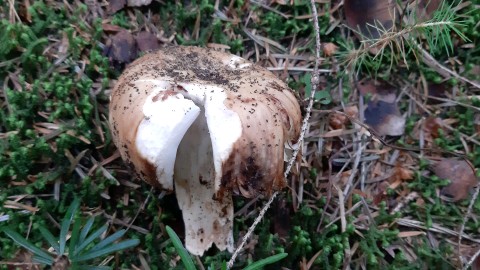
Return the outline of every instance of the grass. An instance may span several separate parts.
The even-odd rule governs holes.
[[[28,263],[20,246],[54,255],[55,238],[67,245],[58,255],[69,249],[66,239],[81,231],[86,221],[93,228],[106,228],[98,238],[126,241],[139,239],[137,246],[90,260],[91,265],[106,265],[116,269],[183,269],[186,256],[171,234],[170,227],[182,239],[183,223],[174,196],[150,187],[134,178],[115,151],[108,124],[108,98],[115,81],[125,66],[105,56],[106,41],[115,33],[107,30],[107,25],[115,25],[135,33],[148,29],[164,43],[204,46],[227,45],[231,51],[272,70],[295,90],[303,107],[311,91],[311,75],[315,46],[310,1],[295,1],[291,4],[262,4],[258,1],[208,1],[156,1],[145,7],[125,9],[110,15],[104,5],[84,4],[80,1],[30,1],[28,8],[23,1],[0,1],[0,174],[0,235],[0,269],[6,269],[16,263]],[[385,46],[382,58],[365,52],[364,57],[344,58],[365,48],[344,24],[342,9],[338,1],[318,3],[321,43],[335,43],[339,48],[333,56],[322,55],[320,70],[332,70],[320,73],[320,85],[305,141],[303,160],[288,178],[289,188],[281,192],[236,261],[234,269],[266,265],[265,269],[338,269],[343,267],[377,269],[420,269],[434,265],[441,269],[460,269],[480,248],[479,221],[480,201],[467,199],[457,202],[446,201],[439,191],[451,181],[436,177],[429,166],[440,158],[463,156],[476,168],[480,168],[480,90],[462,78],[480,81],[480,63],[479,0],[451,4],[449,13],[440,13],[430,21],[455,21],[449,27],[436,25],[403,25],[405,32],[387,33],[393,45],[409,34],[442,65],[455,72],[459,76],[447,76],[427,62],[410,42],[403,47]],[[333,111],[348,112],[348,108],[364,109],[354,82],[365,77],[374,77],[392,82],[399,91],[398,104],[401,112],[407,118],[406,131],[398,140],[385,143],[363,131],[355,119],[343,118]],[[234,240],[240,240],[263,206],[264,200],[247,200],[238,198],[235,203]],[[191,257],[191,263],[198,269],[222,269],[232,254],[211,250],[200,258]],[[439,117],[444,125],[435,137],[422,124],[426,116]],[[75,216],[80,222],[71,228],[64,225],[75,198],[79,198],[79,209]],[[440,100],[433,101],[427,87],[432,84],[443,84],[447,89]],[[438,36],[442,45],[436,46],[432,37]],[[403,177],[400,173],[406,170],[412,177]],[[341,131],[331,136],[323,136],[334,130]],[[349,65],[348,59],[361,60]],[[85,250],[93,248],[93,242]]]

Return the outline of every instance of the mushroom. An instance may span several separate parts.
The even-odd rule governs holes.
[[[214,244],[221,250],[233,251],[233,212],[232,195],[237,194],[249,198],[269,194],[286,186],[283,174],[284,162],[284,145],[297,143],[300,131],[301,114],[298,102],[287,85],[269,71],[235,55],[196,47],[170,46],[142,57],[130,64],[120,77],[111,94],[110,121],[114,141],[126,163],[132,165],[139,176],[148,183],[162,189],[175,191],[185,225],[185,245],[191,254],[201,255]]]

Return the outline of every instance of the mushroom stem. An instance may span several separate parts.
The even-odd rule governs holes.
[[[178,202],[181,209],[185,226],[185,246],[191,253],[202,256],[204,251],[209,249],[213,243],[221,250],[226,250],[233,251],[233,236],[232,232],[233,222],[233,207],[231,194],[226,194],[221,198],[215,199],[215,168],[213,158],[213,150],[206,118],[203,106],[202,111],[188,130],[182,140],[177,151],[174,173],[175,175],[175,190]]]

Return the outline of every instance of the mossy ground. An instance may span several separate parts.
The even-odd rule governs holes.
[[[174,196],[151,188],[134,177],[121,160],[112,142],[108,124],[108,95],[125,64],[112,62],[105,54],[106,41],[115,33],[105,29],[114,25],[133,32],[148,31],[153,32],[162,43],[203,46],[228,45],[230,51],[271,69],[295,90],[302,104],[311,91],[309,80],[313,66],[314,34],[309,1],[273,1],[265,5],[257,1],[156,1],[145,7],[123,9],[113,14],[108,13],[108,3],[93,1],[0,1],[0,227],[9,226],[41,248],[48,249],[38,230],[39,225],[60,231],[59,224],[74,197],[81,197],[83,217],[96,216],[94,227],[112,223],[111,232],[129,227],[126,237],[140,239],[141,244],[134,249],[113,255],[107,263],[115,269],[181,269],[182,265],[165,231],[165,224],[173,227],[182,238],[183,223]],[[476,201],[464,227],[462,244],[457,245],[458,233],[466,215],[469,199],[454,203],[442,199],[439,190],[449,182],[433,175],[428,166],[433,159],[454,157],[450,152],[465,155],[475,168],[480,167],[480,112],[479,89],[455,78],[447,80],[411,54],[406,58],[408,69],[404,62],[391,66],[389,60],[372,64],[378,77],[392,82],[405,93],[399,101],[400,110],[407,115],[406,133],[392,145],[414,147],[418,150],[401,150],[360,135],[361,131],[349,121],[343,121],[341,129],[353,131],[329,137],[320,136],[331,129],[335,113],[327,114],[319,110],[341,110],[358,104],[359,99],[352,73],[358,71],[346,66],[343,57],[359,42],[345,25],[340,1],[318,1],[320,34],[323,44],[332,43],[338,46],[337,54],[321,56],[321,85],[306,137],[303,160],[296,165],[288,180],[289,188],[283,191],[260,224],[234,266],[239,269],[254,261],[282,252],[290,254],[270,269],[339,269],[343,267],[377,269],[454,269],[461,266],[460,255],[468,259],[478,250],[480,241],[480,201]],[[453,49],[431,51],[436,60],[470,80],[480,80],[480,16],[479,1],[475,0],[456,11],[463,22],[458,29],[467,37],[467,42],[452,33]],[[263,205],[263,200],[251,201],[237,198],[234,239],[241,239]],[[447,121],[448,127],[441,130],[436,138],[426,142],[427,150],[419,150],[421,138],[415,135],[421,120],[428,116],[435,116]],[[0,233],[0,268],[9,269],[8,262],[20,261],[19,247],[4,234]],[[427,83],[444,83],[447,87],[447,98],[456,101],[431,104],[423,94]],[[196,262],[206,266],[229,260],[230,254],[212,250]],[[367,63],[358,70],[361,77],[372,73]],[[400,177],[399,166],[412,173],[412,177]],[[358,140],[364,140],[362,151],[357,148]],[[362,156],[355,164],[356,155]]]

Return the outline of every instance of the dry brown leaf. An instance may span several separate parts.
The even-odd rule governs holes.
[[[329,124],[334,130],[341,129],[343,128],[348,119],[345,115],[337,113],[333,113],[332,115],[331,113],[329,120]]]
[[[472,270],[480,270],[480,256],[478,256],[474,261],[472,265]]]
[[[365,123],[373,129],[380,136],[399,136],[403,135],[405,127],[406,119],[401,115],[396,103],[390,103],[383,101],[379,100],[379,101],[372,100],[368,102],[368,105],[364,112],[365,119]]]
[[[110,0],[109,3],[108,8],[107,6],[107,11],[109,14],[113,14],[124,8],[124,7],[126,4],[126,0]]]
[[[358,118],[358,107],[356,106],[347,106],[349,107],[345,107],[345,110],[344,108],[346,114],[350,117],[355,119]]]
[[[337,51],[338,49],[338,45],[337,47],[334,43],[328,42],[323,44],[322,45],[322,49],[325,56],[330,56],[334,55]]]
[[[391,103],[395,102],[397,89],[394,86],[387,82],[382,80],[376,80],[365,78],[356,83],[356,88],[359,90],[360,94],[364,96],[368,94],[372,95],[372,99],[385,101],[386,102]]]
[[[344,10],[347,23],[348,26],[356,31],[355,34],[362,40],[364,36],[370,39],[375,39],[381,36],[383,31],[386,31],[392,28],[394,24],[395,12],[395,2],[391,0],[344,0]]]
[[[135,37],[135,39],[138,49],[143,52],[152,51],[159,49],[159,43],[157,37],[153,34],[149,32],[145,31],[143,31],[138,33]]]
[[[402,180],[409,180],[413,179],[414,172],[411,170],[407,168],[403,167],[398,163],[397,164],[395,167],[395,172],[394,174],[397,179]]]
[[[453,201],[457,201],[462,200],[468,198],[471,190],[478,184],[478,180],[472,167],[465,160],[443,159],[432,166],[432,171],[440,178],[444,179],[448,179],[452,182],[448,186],[444,187],[441,191],[442,195],[445,195],[451,197]]]
[[[443,0],[420,0],[418,1],[412,1],[411,5],[407,8],[413,16],[410,20],[414,23],[424,22],[432,18],[434,12],[439,8],[442,1]]]
[[[119,26],[107,23],[103,23],[102,26],[103,31],[106,32],[110,32],[114,33],[119,32],[125,29]]]
[[[398,136],[403,135],[406,121],[404,117],[401,115],[396,102],[396,88],[392,85],[384,81],[367,79],[363,79],[356,84],[356,86],[362,96],[368,95],[366,94],[372,95],[364,112],[365,122],[368,125],[372,128],[381,136],[389,135],[390,136]]]
[[[443,121],[441,118],[430,116],[425,119],[424,126],[424,131],[429,138],[434,139],[438,138],[439,136],[440,130],[443,130],[443,125],[444,127]]]
[[[344,110],[345,114],[338,113],[334,113],[330,114],[329,123],[330,127],[335,130],[338,129],[344,129],[346,124],[350,123],[350,119],[348,118],[358,118],[358,108],[355,106],[349,106],[344,108]]]
[[[104,53],[114,62],[122,64],[125,63],[129,63],[135,59],[137,55],[137,51],[135,42],[134,38],[130,32],[126,30],[122,30],[113,36],[107,41],[107,45]]]

